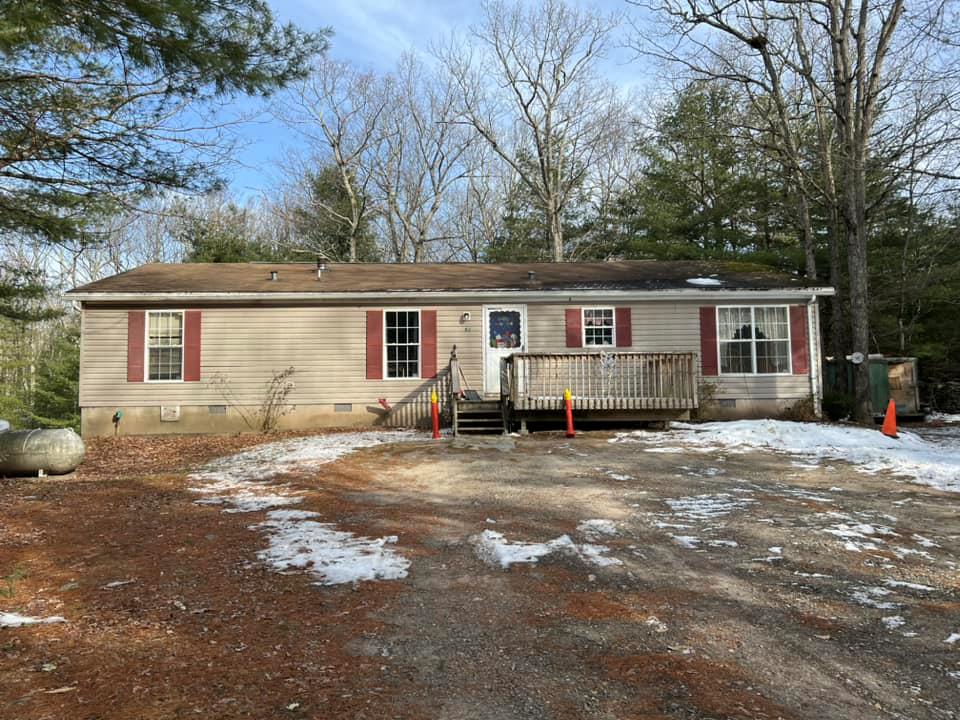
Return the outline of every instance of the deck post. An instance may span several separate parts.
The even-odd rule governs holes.
[[[449,363],[450,393],[451,420],[453,436],[456,437],[458,433],[458,408],[459,398],[461,391],[461,379],[456,345],[454,345],[451,351]]]

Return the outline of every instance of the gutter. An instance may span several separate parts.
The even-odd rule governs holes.
[[[95,302],[175,302],[194,301],[225,302],[292,302],[337,302],[354,301],[366,304],[393,301],[433,302],[443,300],[463,302],[489,302],[492,298],[501,301],[552,301],[560,303],[582,300],[594,303],[603,301],[650,300],[699,300],[711,302],[723,302],[729,300],[805,300],[822,296],[832,296],[836,293],[832,287],[795,289],[709,289],[615,290],[590,289],[525,291],[521,290],[467,290],[457,291],[435,290],[368,291],[362,292],[71,292],[66,295],[67,299]]]
[[[820,334],[819,319],[819,307],[816,294],[812,294],[807,303],[808,341],[808,352],[810,360],[810,378],[811,392],[814,402],[814,413],[817,418],[822,418],[821,354],[818,350]]]

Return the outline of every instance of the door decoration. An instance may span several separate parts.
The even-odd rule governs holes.
[[[489,313],[489,347],[501,349],[520,348],[522,344],[521,329],[521,312],[514,310],[496,310]]]

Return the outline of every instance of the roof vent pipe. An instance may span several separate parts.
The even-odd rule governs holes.
[[[279,279],[279,275],[278,271],[274,270],[270,270],[270,280],[272,281],[276,281]]]
[[[323,273],[327,270],[326,263],[326,258],[322,256],[318,256],[317,259],[316,270],[317,278],[318,280],[322,279]]]
[[[528,277],[528,281],[534,281],[536,273],[532,269],[527,272]]]

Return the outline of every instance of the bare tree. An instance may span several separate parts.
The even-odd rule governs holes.
[[[485,143],[473,143],[468,150],[464,163],[471,171],[449,194],[447,213],[448,217],[447,223],[456,239],[456,258],[473,262],[482,262],[485,258],[487,248],[491,246],[503,232],[503,212],[512,182],[510,170],[497,162],[490,147]]]
[[[447,121],[455,111],[458,96],[449,76],[433,71],[411,53],[401,58],[395,74],[385,79],[387,104],[383,120],[383,135],[377,151],[370,159],[380,210],[380,221],[385,227],[388,247],[394,260],[419,262],[448,255],[451,241],[455,240],[451,229],[438,223],[449,192],[470,173],[467,150],[475,139],[462,125]]]
[[[905,23],[903,1],[849,0],[660,0],[653,5],[658,17],[671,23],[673,46],[647,37],[647,48],[704,76],[738,81],[760,92],[773,103],[779,139],[793,181],[804,196],[803,183],[815,180],[799,161],[800,149],[791,128],[799,111],[815,118],[820,152],[819,191],[835,214],[847,260],[852,351],[868,356],[870,342],[867,244],[871,198],[882,197],[885,191],[871,180],[876,168],[895,171],[906,149],[927,138],[959,100],[956,58],[949,58],[954,47],[943,2],[929,2],[917,8]],[[868,365],[865,361],[855,369],[856,418],[865,422],[871,416]],[[926,86],[922,113],[910,115],[902,109],[919,96],[914,91],[921,80]],[[835,274],[841,261],[839,244],[831,254]],[[733,43],[735,54],[724,52],[720,40]],[[925,172],[923,161],[908,171]],[[950,141],[959,139],[951,130]]]
[[[382,141],[384,112],[388,101],[381,82],[373,73],[359,71],[349,64],[324,58],[318,62],[309,78],[297,84],[277,105],[276,116],[311,142],[315,157],[335,165],[343,192],[349,198],[346,211],[338,204],[327,204],[316,198],[312,201],[321,203],[319,209],[346,228],[350,239],[348,261],[357,261],[357,239],[373,210],[369,204],[369,190],[372,179],[370,156]]]
[[[598,76],[597,63],[604,57],[620,18],[579,9],[556,0],[530,6],[490,0],[482,4],[483,20],[471,30],[472,46],[465,48],[455,39],[437,53],[456,82],[461,98],[457,119],[473,128],[511,169],[543,207],[554,261],[563,261],[566,252],[562,222],[564,209],[588,172],[614,122],[617,105],[612,87]]]

